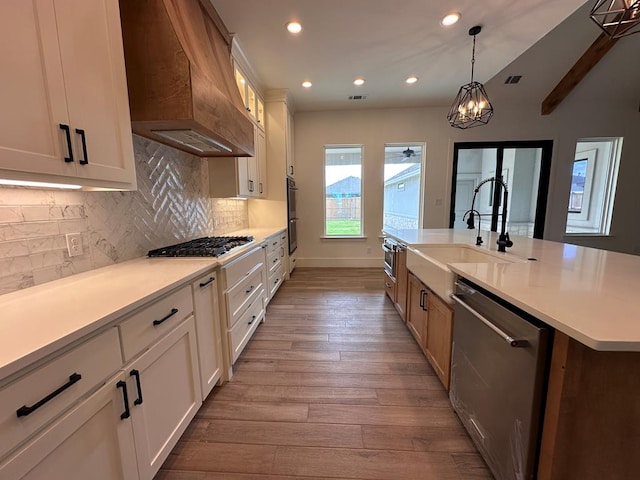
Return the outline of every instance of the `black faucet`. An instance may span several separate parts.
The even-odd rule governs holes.
[[[463,222],[468,213],[469,215],[466,221],[468,229],[475,229],[474,220],[474,215],[477,215],[479,220],[478,228],[478,232],[476,240],[476,246],[480,246],[483,242],[483,240],[480,234],[481,220],[481,215],[476,209],[471,209],[466,212],[463,216]]]
[[[512,247],[514,243],[510,240],[508,232],[506,232],[507,206],[508,202],[508,189],[506,184],[501,178],[495,177],[491,177],[481,181],[475,189],[472,201],[471,209],[464,213],[463,220],[468,213],[467,226],[468,229],[474,229],[474,212],[480,219],[480,215],[478,211],[474,209],[475,199],[480,188],[485,184],[491,182],[497,182],[503,187],[503,197],[501,219],[501,232],[496,243],[497,243],[499,252],[506,252],[506,248]],[[479,222],[478,235],[476,241],[476,245],[482,245],[482,239],[480,235],[480,224]]]

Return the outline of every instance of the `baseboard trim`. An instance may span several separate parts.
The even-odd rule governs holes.
[[[327,268],[378,268],[383,269],[383,259],[379,258],[362,257],[360,258],[308,258],[298,257],[296,263],[296,267]]]

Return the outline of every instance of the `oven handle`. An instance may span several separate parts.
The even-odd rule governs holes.
[[[393,253],[395,253],[395,248],[391,247],[386,244],[383,243],[382,245],[382,249],[386,252]]]
[[[528,341],[524,340],[519,340],[513,338],[498,327],[489,320],[474,309],[469,306],[459,297],[455,294],[450,294],[450,298],[456,302],[471,313],[495,333],[508,343],[512,347],[516,348],[519,347],[523,347],[527,346]]]

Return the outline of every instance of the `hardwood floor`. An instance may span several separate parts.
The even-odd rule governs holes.
[[[450,406],[446,392],[384,292],[382,269],[298,269],[270,302],[266,318],[234,367],[235,375],[229,383],[215,388],[157,476],[156,480],[188,480],[403,479],[492,479],[491,475]]]

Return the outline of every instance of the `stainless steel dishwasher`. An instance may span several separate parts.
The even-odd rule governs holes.
[[[455,293],[451,295],[455,303],[450,395],[452,405],[497,480],[529,480],[535,478],[541,431],[543,399],[545,393],[549,346],[552,329],[511,305],[465,280],[458,279]]]

